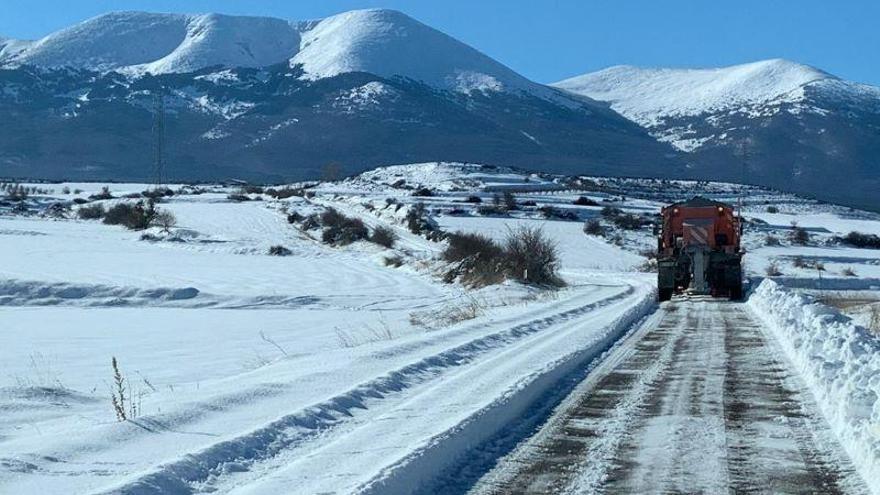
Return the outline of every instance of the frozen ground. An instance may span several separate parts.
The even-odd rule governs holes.
[[[316,184],[313,197],[253,201],[237,202],[226,198],[237,187],[205,186],[174,196],[159,205],[178,216],[171,234],[150,230],[157,240],[141,241],[141,234],[98,222],[43,215],[49,205],[100,192],[102,184],[39,184],[24,214],[0,203],[0,258],[13,261],[0,265],[0,491],[15,493],[171,492],[276,493],[297,485],[301,493],[408,493],[414,485],[430,491],[463,492],[536,428],[577,384],[595,360],[654,309],[653,276],[645,254],[655,246],[649,223],[661,204],[700,192],[732,203],[745,196],[747,264],[751,276],[762,276],[771,262],[778,265],[785,283],[808,290],[836,288],[874,293],[880,274],[880,252],[828,243],[851,230],[880,234],[878,216],[775,193],[732,185],[527,175],[513,170],[453,164],[426,164],[379,169],[341,182]],[[558,244],[567,288],[548,292],[510,283],[475,290],[443,282],[442,244],[408,232],[403,218],[415,202],[422,202],[440,229],[479,232],[498,238],[519,225],[540,225]],[[388,226],[400,236],[393,250],[365,242],[332,248],[286,221],[289,211],[307,212],[329,206],[362,219],[369,227]],[[134,420],[117,423],[110,400],[112,356],[117,358],[140,411]],[[601,212],[606,205],[645,219],[638,230],[617,229]],[[494,194],[512,190],[520,207],[510,212],[490,211]],[[810,246],[795,246],[786,240],[793,219],[811,232]],[[584,235],[583,224],[597,218],[607,230],[604,237]],[[109,184],[116,197],[146,189],[144,184]],[[291,256],[267,256],[275,244],[289,248]],[[765,246],[767,234],[781,238],[781,246]],[[435,191],[433,196],[413,196],[421,186]],[[825,263],[821,282],[814,261]],[[595,203],[573,205],[583,195]],[[385,265],[395,255],[403,266]]]

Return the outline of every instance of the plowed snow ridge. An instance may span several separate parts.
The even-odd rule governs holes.
[[[472,386],[488,374],[491,381],[516,376],[510,373],[528,359],[552,353],[556,357],[542,368],[519,380],[491,406],[471,416],[500,425],[511,419],[499,404],[514,404],[521,395],[535,396],[530,384],[551,385],[554,380],[619,337],[632,322],[651,309],[653,296],[648,288],[631,286],[610,297],[492,333],[419,360],[364,383],[342,394],[302,410],[295,411],[251,432],[226,440],[158,467],[112,489],[112,493],[188,493],[206,486],[224,491],[241,486],[258,491],[286,486],[290,477],[319,476],[320,472],[296,470],[295,461],[307,461],[296,455],[287,455],[319,435],[326,446],[336,430],[345,430],[339,440],[344,443],[357,434],[351,427],[377,424],[360,420],[359,416],[394,407],[423,395],[433,400],[438,388],[462,391],[462,384]],[[447,431],[379,476],[367,487],[386,493],[401,492],[415,480],[425,482],[442,467],[434,462],[430,470],[417,470],[418,459],[440,455],[449,463],[462,453],[456,435],[466,428],[460,425]],[[307,479],[317,489],[323,482],[340,489],[341,483],[351,483],[344,488],[352,489],[364,479],[345,479]],[[375,443],[383,438],[370,435]],[[520,359],[511,359],[510,354],[520,355]],[[279,469],[282,475],[273,478]],[[404,429],[410,425],[395,425]]]

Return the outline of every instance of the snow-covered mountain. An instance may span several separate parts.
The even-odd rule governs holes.
[[[880,206],[875,194],[880,182],[880,88],[846,81],[818,69],[784,60],[775,59],[718,69],[645,69],[628,66],[619,66],[561,81],[553,85],[574,93],[610,103],[612,109],[647,129],[658,140],[669,143],[685,153],[695,177],[748,181],[814,195],[822,198],[876,208]],[[839,180],[842,171],[850,180],[844,182]]]
[[[440,89],[471,90],[520,90],[549,95],[545,87],[532,82],[476,50],[397,11],[373,9],[352,11],[315,21],[293,22],[271,18],[211,14],[195,15],[160,14],[138,12],[115,12],[99,16],[51,34],[37,41],[6,41],[11,47],[0,54],[0,64],[7,66],[28,65],[151,74],[185,73],[215,66],[242,68],[264,67],[285,62],[302,66],[306,77],[315,79],[353,72],[365,72],[385,77],[402,77],[423,82]]]
[[[17,119],[0,119],[0,177],[144,179],[150,174],[153,93],[163,91],[167,112],[169,174],[184,179],[235,177],[313,179],[327,163],[336,162],[348,173],[384,164],[447,160],[512,165],[563,172],[676,176],[684,170],[672,147],[656,142],[647,132],[597,101],[532,82],[465,44],[394,10],[359,10],[315,21],[296,22],[277,19],[218,15],[177,15],[122,12],[103,15],[34,41],[2,40],[0,56],[0,114],[15,114]]]

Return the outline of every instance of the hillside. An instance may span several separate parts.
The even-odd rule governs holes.
[[[880,209],[875,192],[880,185],[880,88],[846,81],[815,68],[778,59],[718,69],[643,69],[626,66],[615,67],[565,80],[553,85],[573,93],[608,102],[615,111],[641,125],[660,141],[667,142],[685,153],[694,177],[745,181],[809,194],[823,199]],[[841,173],[850,180],[840,182]]]
[[[6,42],[0,63],[0,112],[17,117],[0,122],[0,176],[51,179],[146,180],[152,172],[154,94],[163,92],[166,110],[166,158],[170,178],[191,180],[213,180],[233,177],[266,181],[318,178],[327,167],[347,175],[375,166],[418,161],[449,160],[518,165],[533,169],[604,174],[676,176],[684,172],[671,147],[656,142],[648,133],[598,102],[532,82],[474,49],[399,12],[384,10],[352,11],[321,20],[300,22],[209,14],[190,16],[125,12],[106,14],[32,42]]]

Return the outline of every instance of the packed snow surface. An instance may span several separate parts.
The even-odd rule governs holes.
[[[351,11],[316,21],[294,22],[275,18],[234,16],[215,14],[186,15],[137,12],[114,12],[99,16],[56,32],[36,41],[0,40],[0,66],[32,65],[50,67],[72,67],[103,71],[166,73],[183,73],[214,66],[235,67],[260,67],[287,62],[302,66],[308,78],[317,79],[352,72],[366,72],[385,77],[405,77],[442,89],[461,91],[527,91],[550,95],[554,91],[530,81],[478,51],[397,11],[380,9]]]
[[[814,82],[837,78],[812,67],[780,59],[775,59],[716,69],[693,69],[641,68],[630,66],[618,66],[560,81],[554,86],[601,101],[608,101],[616,111],[643,125],[651,125],[662,116],[690,116],[766,102],[795,101],[803,97],[803,87]]]
[[[750,299],[749,304],[765,321],[794,365],[799,370],[815,396],[820,407],[869,486],[873,487],[874,493],[880,493],[880,340],[831,308],[814,302],[807,296],[789,291],[772,280],[764,280]]]
[[[749,275],[761,274],[766,263],[777,262],[789,279],[813,285],[817,272],[804,267],[817,260],[827,263],[820,283],[870,287],[877,284],[878,251],[842,247],[832,239],[849,231],[880,232],[878,216],[755,188],[719,183],[555,176],[473,164],[426,163],[379,168],[341,181],[290,185],[309,189],[280,200],[231,185],[171,186],[177,192],[157,206],[176,214],[177,224],[165,232],[154,226],[145,233],[75,217],[83,201],[110,207],[150,187],[146,184],[109,184],[113,199],[87,199],[102,189],[101,183],[27,184],[30,196],[21,202],[0,198],[0,257],[15,261],[0,268],[0,390],[0,492],[91,493],[95,491],[277,493],[296,485],[303,493],[411,493],[411,481],[431,488],[436,478],[466,490],[467,482],[443,478],[446,469],[484,469],[504,451],[486,448],[519,439],[505,428],[527,418],[528,433],[566,392],[566,384],[654,307],[655,273],[643,253],[657,246],[650,223],[663,203],[699,192],[731,203],[744,196]],[[478,232],[500,240],[518,226],[539,226],[558,245],[565,288],[550,292],[512,282],[476,289],[445,280],[451,266],[439,257],[447,241],[411,233],[406,218],[421,203],[430,222],[446,231]],[[331,208],[362,221],[368,229],[389,228],[399,237],[390,249],[364,240],[340,247],[321,243],[322,232],[291,221]],[[111,358],[116,357],[136,399],[138,414],[132,421],[117,422],[110,402]],[[794,218],[811,231],[810,246],[796,246],[785,238]],[[615,226],[604,207],[641,218],[644,225],[632,231]],[[584,234],[584,221],[600,221],[604,235]],[[382,90],[370,85],[352,103],[367,101]],[[504,192],[513,194],[517,208],[502,208]],[[290,256],[268,256],[274,245],[288,249]],[[777,246],[764,246],[770,233],[782,240]],[[793,255],[808,261],[795,269]],[[852,266],[860,276],[844,274]]]

